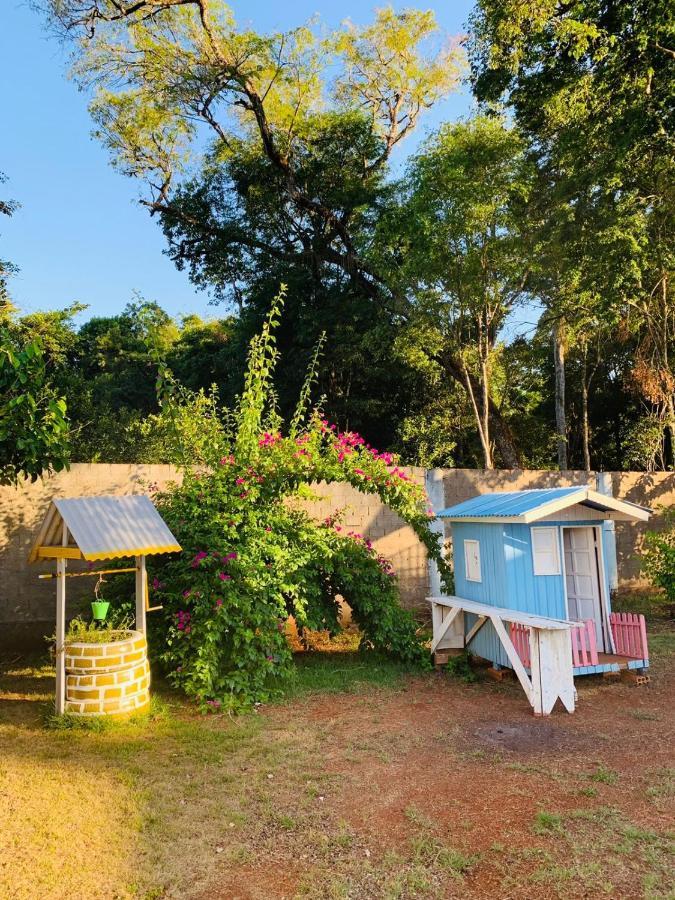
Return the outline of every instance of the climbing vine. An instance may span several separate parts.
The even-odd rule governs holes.
[[[386,651],[415,666],[428,666],[428,655],[411,614],[400,607],[397,576],[389,562],[378,554],[366,537],[346,530],[337,515],[317,524],[298,503],[311,492],[310,484],[340,481],[377,496],[413,528],[432,558],[440,559],[438,537],[430,529],[424,488],[403,471],[393,456],[369,446],[357,433],[340,431],[308,404],[316,357],[289,428],[285,428],[274,406],[273,374],[277,357],[274,335],[284,294],[280,293],[262,332],[252,341],[244,389],[236,407],[225,419],[221,437],[215,444],[222,455],[197,470],[185,467],[182,483],[156,496],[157,506],[181,544],[183,553],[155,562],[150,586],[164,608],[163,660],[171,679],[206,709],[236,709],[269,699],[292,673],[292,658],[284,629],[290,614],[300,628],[339,630],[339,596],[345,597],[363,634],[362,648]]]

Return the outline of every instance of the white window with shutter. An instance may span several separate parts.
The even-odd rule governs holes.
[[[537,527],[531,529],[533,568],[535,576],[556,575],[561,574],[558,529],[557,527]]]
[[[464,552],[466,577],[467,581],[478,582],[482,582],[481,573],[480,550],[479,540],[464,540]]]

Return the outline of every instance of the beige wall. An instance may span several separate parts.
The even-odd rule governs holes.
[[[144,465],[74,464],[70,470],[32,483],[24,482],[18,488],[0,487],[0,644],[34,642],[54,630],[55,600],[55,582],[38,580],[39,573],[54,571],[54,564],[47,562],[28,565],[27,558],[34,535],[53,497],[90,496],[100,494],[125,494],[145,492],[151,483],[163,486],[178,476],[171,466]],[[77,598],[92,591],[91,579],[84,578],[68,580],[69,611],[77,608]]]
[[[53,627],[55,597],[54,582],[37,580],[40,571],[51,571],[49,563],[27,566],[27,557],[32,539],[51,498],[115,493],[120,494],[144,492],[151,482],[163,486],[176,478],[176,471],[168,466],[77,464],[71,470],[32,484],[24,483],[17,488],[0,487],[0,643],[12,642],[28,635],[44,634]],[[344,509],[343,525],[370,538],[378,550],[390,559],[399,575],[403,602],[410,607],[423,607],[428,583],[424,551],[410,528],[374,497],[360,494],[349,485],[317,485],[318,500],[308,506],[317,518],[323,518],[339,509]],[[443,471],[445,502],[448,506],[484,492],[595,483],[594,477],[578,471],[565,472],[504,470],[490,472],[458,469]],[[653,507],[675,504],[675,473],[611,473],[614,496]],[[639,574],[639,551],[646,526],[617,523],[617,543],[620,585],[625,588],[644,587]],[[92,589],[88,579],[74,579],[69,582],[70,597],[74,599]],[[407,469],[417,481],[424,481],[424,469]],[[648,527],[660,527],[660,518],[657,514]]]

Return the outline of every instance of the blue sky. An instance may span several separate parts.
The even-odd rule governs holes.
[[[3,197],[17,200],[22,206],[11,219],[0,221],[0,257],[16,263],[21,271],[9,284],[14,302],[24,311],[61,308],[76,300],[90,305],[84,316],[117,314],[136,293],[161,304],[172,315],[194,312],[208,316],[218,314],[205,293],[195,291],[185,273],[178,272],[163,252],[165,245],[160,229],[138,202],[140,185],[112,170],[106,154],[90,136],[91,124],[87,110],[88,97],[67,79],[67,60],[63,48],[46,34],[38,16],[19,0],[4,0],[0,33],[0,95],[2,99],[3,129],[0,141],[0,168],[10,179],[1,189]],[[290,4],[272,3],[266,0],[230,3],[238,20],[263,31],[291,28],[316,15],[327,27],[335,27],[346,17],[359,24],[371,20],[373,7],[353,2],[332,3],[298,0]],[[445,120],[455,120],[470,111],[470,100],[465,89],[453,95],[428,114],[416,135],[404,146],[408,154],[430,128]],[[468,0],[433,4],[440,26],[449,35],[463,34],[472,3]]]

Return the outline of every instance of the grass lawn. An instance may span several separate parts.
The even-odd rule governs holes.
[[[201,716],[156,680],[152,713],[137,721],[95,730],[46,728],[45,717],[53,690],[53,671],[40,661],[6,660],[0,669],[0,898],[79,898],[170,897],[233,898],[674,897],[671,833],[675,776],[672,757],[675,641],[665,626],[650,638],[655,660],[652,685],[641,689],[595,679],[579,680],[579,707],[574,717],[558,712],[548,720],[534,720],[517,683],[466,682],[443,673],[413,678],[392,662],[350,652],[348,644],[299,656],[297,682],[285,702],[236,719]]]

